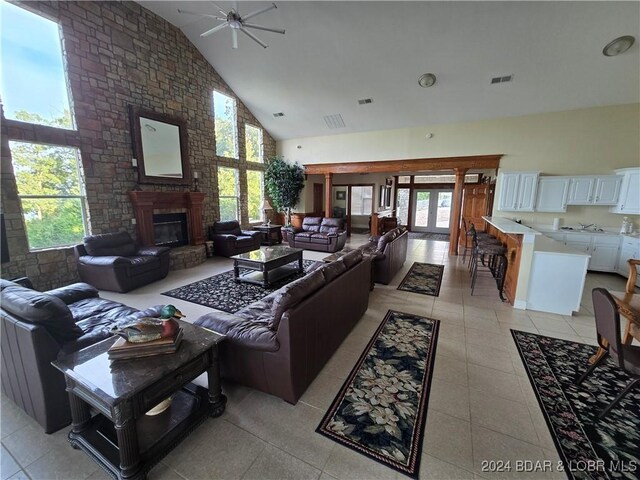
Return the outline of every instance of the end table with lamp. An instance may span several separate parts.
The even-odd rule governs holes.
[[[276,243],[281,244],[283,239],[282,234],[282,225],[272,224],[268,216],[268,211],[274,210],[266,198],[264,201],[263,207],[265,222],[267,222],[262,225],[253,226],[253,230],[261,232],[262,238],[261,244],[269,246],[273,245]]]

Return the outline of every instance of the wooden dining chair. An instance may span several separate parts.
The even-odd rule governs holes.
[[[597,334],[597,340],[600,347],[605,353],[593,364],[575,381],[575,385],[580,385],[607,357],[611,357],[618,366],[632,377],[631,381],[599,415],[598,419],[603,419],[631,390],[640,384],[640,347],[624,344],[621,339],[620,315],[615,301],[611,294],[605,288],[593,288],[592,295]]]
[[[637,276],[637,265],[640,265],[640,259],[630,259],[626,262],[629,264],[629,274],[625,290],[625,292],[611,292],[618,306],[621,316],[627,320],[623,336],[623,343],[630,343],[634,338],[640,342],[640,293],[636,293],[636,289],[635,284]]]

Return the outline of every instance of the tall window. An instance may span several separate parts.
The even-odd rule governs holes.
[[[238,159],[238,143],[236,101],[231,97],[214,90],[213,96],[214,104],[215,137],[216,147],[216,155],[224,157]]]
[[[351,189],[351,215],[371,215],[372,213],[373,186],[353,186]]]
[[[60,29],[58,24],[17,6],[1,1],[0,6],[0,44],[2,55],[0,74],[0,89],[6,118],[69,129],[74,128],[70,108],[69,90],[64,68]]]
[[[24,217],[30,249],[39,249],[81,243],[86,231],[85,201],[78,168],[79,152],[76,148],[11,141],[9,143],[12,157],[18,191]]]
[[[264,202],[263,195],[264,188],[263,187],[263,179],[264,175],[262,171],[252,170],[248,170],[247,175],[248,212],[249,220],[251,222],[264,221],[263,202]]]
[[[219,197],[220,221],[239,220],[239,192],[238,169],[223,167],[218,167],[218,179]]]
[[[246,157],[246,161],[253,162],[263,163],[263,150],[262,152],[263,134],[262,129],[246,124],[245,125],[245,135]]]

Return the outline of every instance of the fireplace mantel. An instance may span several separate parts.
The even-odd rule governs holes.
[[[205,241],[202,216],[205,194],[200,192],[161,192],[139,191],[129,191],[130,197],[133,205],[136,222],[138,243],[145,246],[154,246],[153,216],[154,210],[186,209],[190,245],[202,245]]]

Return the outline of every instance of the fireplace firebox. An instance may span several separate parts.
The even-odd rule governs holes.
[[[190,244],[189,243],[187,217],[186,213],[165,213],[161,214],[153,214],[154,243],[158,246],[165,246],[173,248]]]

